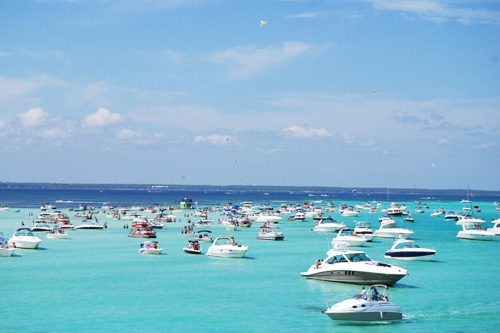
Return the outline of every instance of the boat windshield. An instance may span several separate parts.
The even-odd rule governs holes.
[[[412,248],[417,248],[419,247],[412,242],[403,242],[398,244],[394,247],[397,249]]]
[[[351,253],[345,254],[345,255],[350,262],[359,262],[368,261],[372,261],[372,259],[368,257],[365,253],[361,252],[357,253]]]
[[[339,232],[338,236],[351,236],[352,234],[352,229],[343,229]]]
[[[28,229],[20,229],[16,232],[16,236],[33,236],[33,233]]]

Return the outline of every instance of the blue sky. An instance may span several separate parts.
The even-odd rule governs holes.
[[[454,188],[500,189],[499,165],[500,111],[500,3],[496,1],[455,0],[415,1],[370,0],[265,0],[93,0],[0,0],[0,162],[1,181],[132,183],[301,185]]]

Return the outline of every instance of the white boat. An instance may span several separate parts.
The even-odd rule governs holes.
[[[267,224],[265,224],[259,228],[259,233],[257,237],[257,239],[264,240],[284,240],[284,236],[282,232],[279,232],[273,231],[271,227]]]
[[[189,240],[188,243],[183,249],[184,252],[190,254],[201,254],[202,252],[202,248],[200,244],[197,240]]]
[[[41,239],[33,235],[33,234],[29,228],[19,228],[8,241],[9,245],[17,248],[32,249],[36,249],[42,241]]]
[[[472,240],[480,240],[487,241],[495,239],[495,234],[489,231],[482,229],[480,224],[476,223],[466,223],[462,225],[462,230],[457,233],[457,238]]]
[[[140,244],[139,252],[143,254],[148,254],[157,255],[161,254],[163,249],[160,247],[158,242],[156,241],[146,241]]]
[[[458,221],[457,219],[456,225],[461,225],[471,223],[480,224],[485,223],[485,220],[469,215],[462,215],[464,216],[459,216]]]
[[[249,219],[257,223],[279,223],[282,219],[282,217],[278,215],[263,213],[258,214],[249,216]]]
[[[195,235],[197,241],[202,242],[208,242],[212,243],[213,241],[213,240],[210,235],[212,231],[208,230],[200,230],[193,233],[193,235]]]
[[[319,232],[336,232],[346,227],[346,225],[335,220],[320,220],[315,226],[312,231]]]
[[[75,228],[73,229],[86,230],[93,230],[104,229],[105,227],[106,226],[90,222],[88,223],[85,222],[81,224],[73,227]]]
[[[443,208],[433,211],[433,213],[431,213],[431,216],[435,217],[436,216],[440,216],[445,214],[445,210]]]
[[[371,242],[373,238],[373,232],[371,228],[371,223],[366,221],[357,221],[354,230],[355,235],[364,236],[367,242]]]
[[[45,232],[50,231],[54,228],[45,223],[41,222],[43,223],[37,222],[39,223],[35,223],[33,227],[31,229],[32,232]]]
[[[493,227],[492,228],[488,228],[487,231],[494,233],[496,236],[500,236],[500,218],[497,218],[497,219],[490,221],[493,223]]]
[[[402,238],[398,238],[394,243],[390,250],[386,251],[384,257],[388,258],[406,260],[429,260],[435,255],[436,251],[435,249],[421,248],[413,242],[415,241]]]
[[[458,220],[459,216],[455,211],[447,211],[445,214],[444,219],[447,220]]]
[[[46,234],[47,239],[67,239],[69,236],[70,235],[61,228],[54,228]]]
[[[346,207],[340,211],[341,215],[345,217],[357,217],[360,213],[360,211],[355,209],[352,207]]]
[[[328,251],[327,258],[322,261],[318,260],[305,272],[300,273],[304,278],[335,282],[340,282],[362,284],[379,284],[392,285],[408,274],[407,270],[399,267],[374,261],[363,252],[358,250],[351,250],[346,247],[338,246],[338,248]]]
[[[248,250],[248,246],[244,246],[236,243],[233,238],[222,237],[218,237],[220,238],[216,238],[212,245],[209,247],[206,253],[207,256],[211,256],[229,258],[242,258]]]
[[[0,212],[9,210],[9,207],[3,204],[0,204]]]
[[[398,321],[402,320],[402,312],[400,306],[389,301],[387,286],[383,285],[374,285],[370,287],[370,295],[366,295],[360,294],[331,306],[323,312],[333,320],[344,322],[381,323]],[[385,288],[385,291],[378,291],[377,288],[381,289]]]
[[[385,221],[383,221],[380,226],[374,233],[374,237],[385,238],[395,238],[399,236],[408,237],[412,235],[413,231],[409,229],[397,227],[394,223],[388,223]]]
[[[366,242],[366,238],[363,236],[359,236],[354,234],[354,229],[349,228],[345,228],[340,230],[336,237],[332,239],[331,243],[334,248],[337,244],[347,243],[349,247],[361,247]]]
[[[15,247],[11,246],[8,245],[8,240],[5,238],[4,237],[3,233],[0,233],[0,257],[11,257],[15,250]]]
[[[290,221],[305,221],[306,217],[304,213],[302,212],[297,212],[291,217],[287,219]]]

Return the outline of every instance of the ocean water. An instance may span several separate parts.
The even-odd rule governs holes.
[[[488,242],[460,240],[456,238],[459,227],[453,222],[445,222],[442,217],[431,217],[429,213],[438,208],[460,210],[462,206],[458,199],[450,201],[440,199],[424,201],[431,207],[422,214],[413,213],[415,223],[399,221],[399,225],[413,229],[417,245],[437,249],[437,254],[432,262],[407,262],[383,258],[383,253],[392,246],[391,240],[377,239],[362,249],[372,258],[406,268],[411,273],[390,289],[391,301],[401,305],[405,319],[400,323],[384,325],[339,325],[320,312],[327,307],[359,292],[362,286],[307,280],[300,276],[316,259],[324,257],[333,235],[311,232],[314,222],[281,222],[279,228],[285,235],[285,241],[279,242],[256,240],[257,227],[232,232],[238,242],[250,246],[246,259],[225,259],[188,255],[181,250],[188,239],[179,233],[187,219],[180,214],[181,222],[171,223],[156,233],[165,255],[151,256],[138,254],[138,248],[142,240],[127,237],[129,230],[122,228],[123,223],[98,215],[99,221],[108,221],[109,229],[93,231],[75,230],[70,232],[70,240],[47,240],[44,234],[39,234],[43,241],[39,250],[17,250],[18,256],[0,259],[0,332],[146,332],[185,332],[194,330],[206,332],[474,332],[485,330],[496,333],[500,324],[500,289],[498,285],[500,250],[500,240]],[[315,201],[315,206],[324,206],[332,197],[311,196],[307,191],[292,195],[288,192],[236,193],[197,191],[170,194],[135,190],[35,190],[3,189],[0,193],[0,201],[9,204],[10,210],[0,213],[0,231],[9,237],[21,223],[31,224],[30,211],[38,215],[40,203],[52,202],[64,207],[77,207],[79,202],[99,205],[103,202],[151,204],[169,202],[173,203],[188,195],[201,205],[248,200],[279,207],[281,201],[294,202]],[[370,214],[364,210],[358,218],[341,217],[338,212],[330,215],[352,226],[355,220],[369,220],[375,230],[382,213]],[[479,216],[489,221],[500,216],[490,200],[473,202],[483,209]],[[365,199],[336,195],[334,203],[362,204]],[[215,236],[226,236],[230,234],[222,225],[216,225],[211,228]],[[397,201],[414,210],[414,198],[401,196]],[[214,212],[208,217],[217,220],[220,216]],[[209,246],[203,242],[204,251]]]

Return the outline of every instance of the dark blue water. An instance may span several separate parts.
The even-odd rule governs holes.
[[[14,207],[38,207],[46,202],[54,203],[60,208],[74,207],[80,204],[100,205],[104,203],[115,205],[127,205],[136,204],[143,205],[162,204],[177,205],[180,200],[186,197],[192,199],[200,205],[206,205],[230,203],[237,203],[243,201],[265,202],[282,201],[340,201],[344,200],[367,201],[375,200],[382,201],[403,201],[424,200],[459,201],[467,197],[467,190],[395,189],[353,188],[305,187],[242,186],[201,186],[171,185],[159,189],[150,185],[88,185],[76,184],[72,185],[64,184],[28,184],[0,183],[0,203]],[[500,201],[500,191],[483,191],[471,190],[473,201]]]

